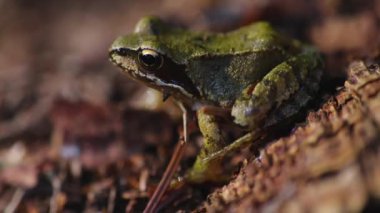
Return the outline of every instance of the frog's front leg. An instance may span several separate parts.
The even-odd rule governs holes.
[[[198,124],[201,132],[204,138],[204,141],[200,152],[192,168],[186,175],[186,180],[193,183],[201,183],[206,181],[210,181],[215,182],[221,181],[221,177],[223,170],[221,167],[219,160],[209,161],[204,160],[211,155],[217,152],[225,147],[226,143],[225,135],[221,130],[218,124],[217,117],[215,115],[208,113],[206,108],[202,108],[197,111]]]

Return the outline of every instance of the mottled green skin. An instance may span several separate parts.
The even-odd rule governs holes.
[[[197,113],[199,126],[204,138],[204,144],[192,170],[188,172],[187,179],[193,182],[216,181],[223,179],[220,164],[222,158],[231,151],[244,146],[256,138],[266,125],[266,117],[270,118],[267,126],[274,125],[298,112],[312,97],[312,93],[317,90],[320,76],[321,59],[315,49],[283,36],[276,32],[268,23],[262,22],[256,23],[228,33],[195,32],[170,26],[153,17],[145,17],[137,24],[135,33],[118,38],[112,45],[110,59],[122,68],[134,78],[145,83],[149,86],[158,89],[173,96],[188,105],[212,105],[231,110],[231,114],[234,118],[234,122],[248,129],[248,134],[228,145],[220,129],[215,115],[209,114],[202,107]],[[114,53],[118,48],[126,48],[134,52],[145,48],[155,50],[185,69],[179,71],[192,82],[198,93],[190,95],[178,88],[168,85],[158,85],[134,74],[134,72],[141,72],[134,56],[120,56]]]
[[[146,47],[154,49],[162,53],[167,55],[176,62],[180,64],[186,64],[197,57],[221,55],[233,55],[256,52],[262,52],[274,48],[278,49],[282,45],[290,45],[288,40],[279,35],[267,22],[259,22],[228,33],[221,33],[199,32],[191,31],[181,28],[173,27],[163,22],[158,18],[149,16],[142,19],[138,22],[135,29],[135,33],[128,35],[119,37],[112,45],[111,49],[118,47],[127,47],[135,50]]]
[[[253,83],[257,83],[269,70],[295,53],[300,51],[301,46],[299,42],[285,38],[278,34],[268,23],[262,22],[256,23],[225,34],[219,33],[196,32],[169,26],[154,17],[146,17],[139,22],[136,27],[137,33],[119,37],[112,45],[111,49],[115,49],[121,47],[127,47],[132,50],[137,50],[140,48],[147,48],[156,50],[168,57],[178,64],[182,64],[186,66],[186,74],[196,86],[201,94],[199,100],[221,106],[226,107],[230,107],[244,88]],[[187,99],[187,97],[178,97],[181,99]]]

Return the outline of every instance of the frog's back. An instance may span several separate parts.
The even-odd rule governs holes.
[[[272,28],[270,24],[266,22],[258,22],[253,24],[246,26],[234,31],[228,33],[218,34],[214,34],[212,39],[209,39],[210,42],[205,42],[205,48],[212,52],[225,55],[232,54],[239,54],[256,51],[261,51],[269,49],[278,47],[288,42],[288,40],[282,36]]]
[[[149,45],[139,43],[136,47],[146,46],[150,46],[159,51],[165,54],[177,63],[182,64],[186,63],[194,58],[201,57],[210,57],[230,55],[242,54],[267,50],[277,48],[282,45],[288,44],[289,40],[279,34],[266,22],[258,22],[253,24],[252,24],[227,33],[218,33],[200,32],[192,31],[180,28],[170,27],[164,25],[160,27],[160,32],[153,36],[144,38],[144,43],[149,43]],[[148,40],[153,39],[153,41]]]
[[[258,82],[273,68],[291,55],[288,51],[289,46],[295,48],[296,44],[279,34],[266,22],[259,22],[225,34],[214,34],[213,38],[209,38],[209,42],[204,42],[205,47],[210,53],[194,57],[188,66],[190,71],[189,75],[193,82],[197,82],[203,97],[207,100],[226,107],[231,106],[235,100],[247,86],[252,85]]]

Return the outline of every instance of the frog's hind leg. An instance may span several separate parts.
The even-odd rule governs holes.
[[[216,181],[225,180],[221,166],[224,156],[236,150],[246,147],[256,140],[263,136],[263,131],[266,127],[274,125],[285,119],[294,115],[311,99],[311,95],[313,91],[317,90],[321,72],[317,70],[320,65],[319,55],[314,52],[307,52],[291,58],[275,67],[258,83],[254,86],[248,86],[243,92],[241,97],[237,99],[232,109],[232,115],[235,119],[236,123],[248,127],[251,131],[226,146],[225,138],[216,121],[216,116],[207,114],[202,109],[197,114],[200,129],[204,137],[204,143],[193,167],[186,176],[186,179],[191,182],[199,183],[207,181]]]
[[[302,84],[298,92],[293,95],[278,108],[274,110],[268,114],[267,118],[261,128],[256,128],[249,132],[243,136],[237,139],[230,144],[215,152],[210,154],[206,157],[202,159],[203,164],[208,164],[213,161],[220,161],[228,154],[241,149],[247,147],[256,141],[260,140],[260,138],[265,137],[264,132],[267,132],[268,129],[274,127],[280,123],[290,120],[299,113],[300,110],[307,105],[308,102],[312,99],[316,92],[318,88],[318,83],[321,77],[321,72],[313,72],[310,77]]]
[[[318,88],[319,82],[321,78],[321,70],[319,70],[321,65],[319,55],[311,49],[280,64],[274,68],[255,86],[249,86],[243,91],[242,95],[235,103],[232,109],[232,116],[235,117],[235,122],[241,125],[247,126],[251,131],[224,147],[214,151],[199,159],[197,165],[206,165],[220,163],[224,156],[232,152],[248,146],[254,141],[258,140],[263,137],[268,128],[276,125],[296,115],[313,97]]]
[[[231,113],[234,118],[235,123],[252,130],[258,128],[262,128],[270,113],[284,106],[282,105],[290,100],[303,89],[313,91],[317,90],[321,75],[320,66],[321,66],[319,54],[312,49],[311,49],[296,56],[292,57],[275,67],[264,76],[262,80],[255,85],[247,87],[233,105]],[[303,103],[299,103],[299,105],[306,105]]]
[[[263,125],[264,130],[265,129],[281,124],[285,124],[289,122],[294,120],[300,113],[300,111],[303,111],[308,104],[314,99],[317,93],[319,86],[319,82],[321,78],[322,71],[317,71],[310,74],[309,78],[304,81],[300,86],[298,92],[291,96],[288,100],[281,104],[281,106],[269,113]]]

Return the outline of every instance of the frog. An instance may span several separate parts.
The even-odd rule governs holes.
[[[299,113],[315,96],[318,90],[321,79],[323,62],[317,49],[296,39],[291,38],[278,32],[268,22],[259,21],[228,32],[215,32],[199,31],[185,28],[170,24],[157,17],[149,16],[142,18],[136,25],[134,32],[117,38],[112,44],[109,50],[109,59],[131,78],[163,93],[165,98],[172,97],[186,110],[195,111],[200,132],[203,136],[203,143],[193,165],[186,173],[185,179],[192,183],[218,182],[226,176],[223,170],[223,159],[229,154],[248,146],[258,140],[273,127]],[[232,123],[243,130],[243,134],[230,142],[220,125],[220,117],[227,117]]]

